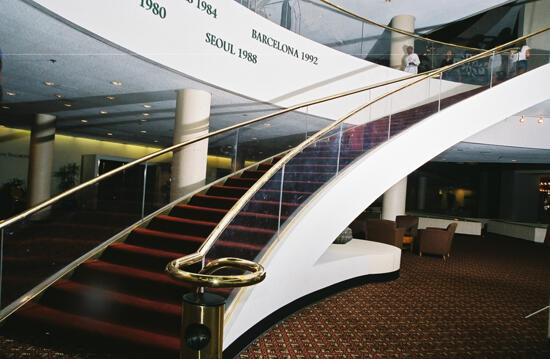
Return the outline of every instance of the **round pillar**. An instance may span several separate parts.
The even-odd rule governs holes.
[[[204,134],[208,134],[209,128],[210,107],[211,101],[211,94],[203,90],[189,89],[177,90],[176,110],[176,114],[173,139],[173,143],[177,144]],[[175,151],[172,160],[172,176],[170,194],[171,201],[175,200],[192,191],[201,187],[205,184],[208,149],[208,140],[206,139]]]
[[[31,130],[29,154],[29,164],[27,180],[28,184],[28,191],[29,207],[32,207],[50,198],[51,194],[52,167],[54,150],[55,128],[55,116],[46,114],[37,114],[33,121]]]
[[[404,59],[407,55],[407,46],[414,46],[414,38],[410,36],[400,34],[393,31],[391,32],[390,59],[390,67],[396,69],[403,70]],[[397,15],[391,19],[391,27],[406,31],[414,34],[415,26],[415,17],[411,15]]]
[[[382,218],[383,219],[395,221],[397,215],[404,215],[405,213],[406,198],[407,184],[407,177],[405,177],[385,192],[383,197]]]

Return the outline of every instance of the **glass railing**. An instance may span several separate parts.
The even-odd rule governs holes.
[[[170,157],[172,150],[161,157],[133,166],[69,195],[48,207],[0,229],[3,248],[0,248],[0,281],[1,309],[69,264],[127,228],[145,219],[151,214],[166,206],[174,200],[170,198],[171,176]],[[245,126],[210,137],[208,141],[209,162],[214,162],[209,168],[205,186],[240,169],[294,147],[305,139],[309,131],[315,132],[326,125],[327,120],[294,111],[274,118]],[[107,174],[112,170],[128,164],[129,160],[112,160],[98,159],[99,164],[94,177]],[[257,152],[259,139],[261,138],[263,151]],[[286,138],[279,138],[276,133],[284,133]]]
[[[200,141],[196,139],[154,152],[137,160],[106,156],[93,156],[81,164],[90,163],[93,170],[86,170],[88,181],[69,190],[24,212],[9,218],[0,223],[0,309],[8,312],[38,294],[61,277],[67,275],[78,265],[92,258],[96,258],[113,243],[126,240],[136,225],[149,228],[158,228],[148,222],[160,213],[170,215],[170,208],[179,202],[185,203],[197,190],[190,190],[178,199],[171,198],[171,157],[174,152],[187,145]],[[254,115],[259,117],[237,123],[233,120],[224,123],[224,115],[239,110],[233,105],[229,111],[220,111],[211,115],[211,132],[199,139],[208,142],[208,165],[207,174],[202,191],[211,183],[223,184],[230,177],[232,184],[211,189],[201,200],[208,201],[208,193],[229,193],[224,200],[230,208],[234,197],[245,192],[253,180],[261,176],[269,166],[270,158],[298,145],[332,121],[300,111],[303,107],[375,88],[381,88],[410,77],[404,77],[380,84],[335,95],[327,98],[298,105],[288,109],[277,110],[275,106],[249,102],[238,115],[243,118]],[[273,199],[273,190],[265,192],[266,196]],[[268,163],[253,167],[257,163],[267,159]],[[209,211],[217,216],[224,211]],[[163,274],[162,266],[155,270]],[[245,180],[234,180],[241,175]],[[122,131],[114,134],[122,137]],[[172,250],[177,253],[187,254],[181,251]],[[242,174],[234,171],[245,170]]]
[[[329,1],[319,0],[235,0],[244,6],[275,23],[312,40],[353,56],[387,66],[402,70],[406,67],[405,60],[407,56],[407,46],[412,46],[420,61],[417,67],[419,72],[424,72],[444,66],[470,57],[483,51],[484,44],[479,42],[477,38],[461,45],[432,40],[417,34],[409,35],[405,32],[399,33],[389,26],[380,24]],[[481,84],[486,71],[482,68],[466,69],[460,81],[475,84]],[[392,48],[392,42],[399,44]]]
[[[531,70],[548,62],[548,56],[540,59],[529,58],[526,64],[515,61],[512,71],[500,73],[494,64],[498,61],[497,56],[510,57],[509,52],[499,53],[504,48],[516,47],[519,43],[513,43],[455,64],[434,74],[408,83],[397,90],[393,89],[374,97],[368,104],[343,117],[298,146],[272,166],[265,167],[271,171],[258,180],[257,186],[243,196],[251,199],[241,208],[232,210],[234,216],[223,233],[220,229],[218,239],[207,254],[207,258],[215,258],[223,256],[234,256],[262,263],[266,259],[265,255],[278,238],[279,234],[308,200],[315,196],[315,192],[333,179],[357,158],[386,142],[401,132],[441,110],[523,73],[523,68]],[[455,73],[465,73],[471,68],[488,67],[490,72],[477,85],[461,84],[444,79]],[[352,119],[357,125],[345,127],[345,123]]]

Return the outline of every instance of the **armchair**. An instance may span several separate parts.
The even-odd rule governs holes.
[[[405,234],[406,236],[410,236],[416,238],[418,234],[418,229],[419,219],[417,216],[399,215],[397,216],[396,217],[396,223],[398,228],[405,228]]]
[[[367,219],[367,235],[366,239],[372,241],[384,243],[395,246],[402,249],[403,240],[403,236],[405,232],[405,228],[397,228],[396,224],[394,221],[379,219]]]
[[[450,257],[450,253],[451,245],[457,225],[454,221],[453,223],[449,224],[446,229],[432,228],[427,228],[419,231],[419,240],[420,246],[419,255],[422,256],[422,253],[429,253],[443,256],[443,260],[446,261],[447,257]]]

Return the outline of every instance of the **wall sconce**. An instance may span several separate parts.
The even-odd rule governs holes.
[[[537,122],[539,124],[544,124],[544,119],[541,115],[541,118],[540,116]]]

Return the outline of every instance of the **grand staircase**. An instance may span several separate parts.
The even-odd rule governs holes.
[[[188,202],[175,205],[168,214],[156,216],[147,227],[135,228],[123,242],[113,244],[106,249],[99,258],[87,261],[78,267],[71,276],[56,282],[36,301],[27,304],[8,319],[1,332],[25,336],[31,333],[48,333],[49,342],[60,343],[75,342],[86,343],[88,350],[115,351],[129,357],[177,357],[179,350],[180,304],[182,295],[191,289],[188,285],[172,279],[163,272],[169,261],[194,252],[208,236],[217,224],[242,195],[281,157],[276,157],[271,163],[260,163],[256,169],[244,171],[241,175],[228,178],[223,184],[212,185],[206,192],[192,196]],[[283,184],[280,177],[275,176],[259,191],[224,233],[207,259],[229,256],[253,260],[277,232],[278,228],[318,189],[358,157],[438,110],[484,90],[481,88],[444,99],[439,103],[433,102],[376,120],[365,125],[351,128],[318,141],[286,164]],[[231,291],[227,289],[210,290],[227,297]],[[100,242],[94,237],[92,245]]]

